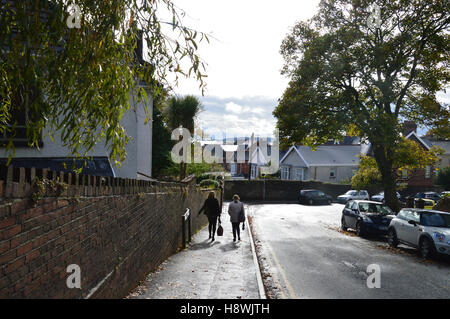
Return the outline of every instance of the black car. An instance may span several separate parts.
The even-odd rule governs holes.
[[[308,189],[310,190],[301,190],[299,198],[299,203],[302,204],[307,204],[311,205],[321,203],[330,205],[332,202],[332,197],[328,195],[327,195],[321,191],[312,189]]]
[[[363,236],[367,234],[383,235],[387,234],[388,228],[391,221],[395,216],[395,214],[389,207],[378,202],[362,200],[355,200],[347,203],[342,213],[341,223],[341,227],[344,231],[350,228],[355,229],[358,236]]]

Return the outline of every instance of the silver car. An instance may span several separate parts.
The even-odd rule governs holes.
[[[425,259],[436,253],[440,253],[450,255],[450,213],[440,211],[408,208],[404,208],[397,215],[390,223],[388,230],[388,244],[395,247],[400,243],[417,248]]]
[[[342,204],[345,204],[351,200],[370,200],[368,192],[365,190],[359,190],[361,191],[353,190],[349,190],[344,194],[337,197],[338,202]]]

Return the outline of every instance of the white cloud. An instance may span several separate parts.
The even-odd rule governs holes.
[[[251,136],[252,133],[263,137],[272,136],[274,131],[276,122],[272,112],[277,103],[276,99],[269,99],[256,96],[254,97],[246,97],[241,99],[235,98],[223,98],[207,96],[205,97],[199,97],[204,107],[204,111],[198,115],[199,125],[209,136],[214,136],[217,140],[225,137],[240,137]],[[229,111],[234,110],[234,112]]]
[[[232,102],[228,102],[225,106],[225,110],[229,112],[240,114],[242,111],[243,110],[242,106],[239,105]]]

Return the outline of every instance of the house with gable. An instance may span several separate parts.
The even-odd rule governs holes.
[[[412,121],[405,121],[403,124],[403,130],[402,135],[409,139],[414,141],[420,145],[423,149],[428,150],[434,146],[439,146],[445,151],[440,157],[440,161],[434,166],[427,166],[423,169],[416,169],[413,171],[403,170],[401,176],[401,182],[406,185],[420,187],[429,187],[433,186],[433,177],[438,173],[438,169],[450,166],[450,140],[440,140],[431,136],[420,136],[417,132],[417,125]],[[363,155],[373,156],[373,155],[370,143],[361,150]]]
[[[284,155],[280,160],[281,180],[297,180],[302,181],[311,180],[334,183],[338,183],[344,180],[350,180],[357,170],[359,165],[359,156],[361,153],[361,145],[358,138],[347,137],[343,142],[334,141],[330,141],[314,150],[307,146],[301,145],[292,146]]]

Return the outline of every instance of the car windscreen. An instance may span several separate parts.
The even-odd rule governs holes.
[[[393,214],[392,210],[388,207],[384,205],[380,204],[372,203],[366,203],[362,202],[364,203],[359,203],[359,209],[361,212],[368,213],[376,213],[382,215],[386,215]]]
[[[356,195],[357,195],[357,192],[355,191],[348,191],[344,194],[347,195],[353,195],[351,196]]]
[[[436,227],[441,227],[450,228],[450,215],[430,212],[425,212],[427,213],[422,213],[421,219],[421,223],[423,226]]]
[[[309,194],[308,195],[312,197],[317,197],[323,194],[321,193],[323,192],[317,191],[311,191],[307,193]]]

